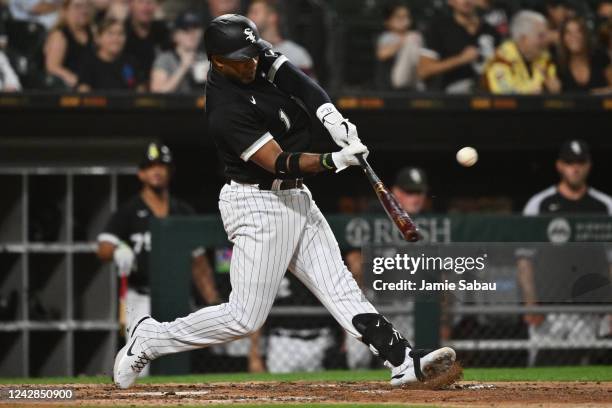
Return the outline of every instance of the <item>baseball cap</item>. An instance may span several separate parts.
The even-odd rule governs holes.
[[[198,28],[203,28],[202,22],[199,16],[195,13],[190,11],[186,11],[178,15],[174,22],[173,29],[176,30],[186,30]]]
[[[427,179],[425,172],[421,169],[416,167],[407,167],[400,170],[396,177],[395,185],[403,190],[407,192],[425,192],[428,190]]]
[[[169,148],[165,145],[160,144],[153,142],[148,144],[144,156],[141,161],[139,165],[139,169],[144,169],[154,164],[159,164],[172,165],[172,156]]]
[[[559,159],[565,162],[571,163],[574,162],[587,162],[591,160],[590,151],[588,144],[582,140],[577,139],[571,140],[565,142],[562,146],[559,153]]]

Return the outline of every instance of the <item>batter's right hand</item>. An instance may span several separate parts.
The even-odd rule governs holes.
[[[349,144],[340,151],[332,153],[332,159],[336,168],[336,173],[350,166],[361,165],[357,157],[359,155],[363,155],[366,159],[369,153],[369,152],[367,147],[360,142],[355,142]]]
[[[134,263],[135,257],[134,253],[128,245],[122,243],[114,249],[113,258],[114,262],[118,269],[118,273],[120,277],[129,276],[131,272]]]

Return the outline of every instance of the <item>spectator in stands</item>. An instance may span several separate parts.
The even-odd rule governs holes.
[[[612,0],[601,0],[598,5],[596,10],[597,18],[601,21],[612,21]]]
[[[557,68],[564,92],[573,93],[584,93],[588,92],[603,93],[612,91],[612,68],[610,58],[604,50],[598,49],[593,50],[590,44],[590,32],[583,18],[574,17],[567,20],[561,27],[561,41],[559,47],[557,62]]]
[[[559,292],[577,279],[577,275],[585,275],[584,270],[600,275],[605,279],[608,274],[611,278],[610,258],[601,247],[591,248],[565,248],[561,251],[545,247],[536,248],[522,248],[517,251],[518,265],[518,282],[526,305],[533,306],[541,302],[551,303],[568,302],[566,291]],[[558,183],[534,195],[527,203],[523,211],[525,216],[552,215],[585,214],[612,216],[612,197],[589,186],[588,179],[592,165],[589,146],[583,140],[569,140],[562,145],[555,165],[561,179]],[[530,338],[542,348],[546,348],[546,342],[551,340],[580,341],[595,339],[598,335],[604,336],[609,334],[610,327],[606,318],[595,315],[582,315],[571,313],[551,313],[546,316],[535,314],[524,314],[524,320],[529,326]],[[531,353],[530,359],[533,364],[537,361],[547,364],[558,364],[559,353],[547,353],[540,357],[536,351]],[[575,364],[582,361],[584,354],[571,350],[564,358]],[[583,261],[579,267],[575,266],[579,257]],[[558,361],[546,360],[552,357]]]
[[[10,0],[9,7],[14,20],[23,21],[40,24],[41,25],[48,29],[52,28],[56,23],[61,6],[62,0]]]
[[[488,58],[492,56],[499,41],[498,35],[494,28],[486,23],[479,17],[474,0],[447,0],[452,10],[452,16],[443,15],[433,20],[425,35],[425,44],[422,50],[418,70],[419,77],[424,80],[438,79],[440,88],[451,93],[466,93],[474,90],[477,84],[477,80],[483,72],[484,64]]]
[[[186,12],[179,15],[176,20],[173,29],[174,50],[162,53],[158,56],[153,65],[150,88],[152,92],[167,93],[173,92],[186,93],[202,90],[205,82],[209,65],[206,55],[198,51],[203,32],[200,18],[196,13]]]
[[[97,49],[93,52],[87,53],[81,63],[79,69],[78,90],[84,92],[95,90],[146,90],[145,81],[139,74],[142,70],[138,69],[137,61],[128,54],[123,53],[126,37],[123,23],[118,20],[108,19],[97,25],[96,40]]]
[[[548,39],[552,47],[558,46],[560,43],[560,29],[564,22],[568,19],[575,16],[575,11],[568,0],[546,0],[546,12],[548,23]]]
[[[540,94],[544,92],[559,93],[561,89],[561,85],[556,73],[556,68],[547,50],[549,43],[547,37],[546,19],[541,14],[531,11],[521,11],[514,16],[511,25],[511,31],[512,39],[505,42],[497,49],[494,57],[488,63],[485,69],[484,86],[491,92],[497,94]]]
[[[90,7],[87,0],[64,0],[58,25],[51,31],[44,46],[46,72],[60,81],[63,87],[74,88],[79,80],[77,74],[79,64],[86,52],[90,50],[93,45],[93,35],[90,24]]]
[[[509,17],[512,13],[507,8],[497,5],[494,0],[476,0],[478,11],[481,16],[482,20],[491,26],[494,27],[498,34],[502,38],[507,38],[509,35]]]
[[[0,48],[0,92],[15,92],[21,90],[21,85],[18,77],[12,67],[7,57],[4,52]]]
[[[410,31],[412,21],[410,9],[402,3],[396,3],[388,6],[383,10],[384,23],[386,31],[378,36],[376,54],[378,62],[376,77],[376,84],[379,89],[385,90],[393,88],[398,89],[404,88],[411,89],[416,89],[419,82],[417,70],[422,42],[421,36],[418,32]]]
[[[170,36],[169,31],[164,21],[156,20],[156,14],[158,10],[158,4],[157,0],[129,0],[129,8],[130,12],[125,22],[125,32],[126,36],[125,53],[130,55],[138,61],[140,71],[138,75],[144,79],[148,85],[152,66],[157,55],[163,50],[169,49]]]
[[[259,30],[261,37],[272,44],[274,50],[283,54],[295,65],[310,76],[314,76],[312,58],[306,49],[293,41],[285,39],[282,34],[281,23],[281,13],[276,3],[271,0],[253,0],[248,10],[248,17],[255,23]]]

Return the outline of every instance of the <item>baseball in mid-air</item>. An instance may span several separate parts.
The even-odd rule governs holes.
[[[478,160],[478,152],[472,147],[463,147],[457,152],[456,157],[457,162],[461,165],[465,167],[470,167],[474,165]]]

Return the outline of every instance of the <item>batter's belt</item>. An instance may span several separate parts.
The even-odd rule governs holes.
[[[227,184],[231,185],[233,183],[242,184],[246,184],[256,186],[261,190],[270,191],[276,191],[294,189],[302,189],[304,185],[303,183],[303,179],[299,178],[300,179],[296,179],[284,180],[276,179],[264,181],[257,183],[243,183],[233,180],[228,180]]]

